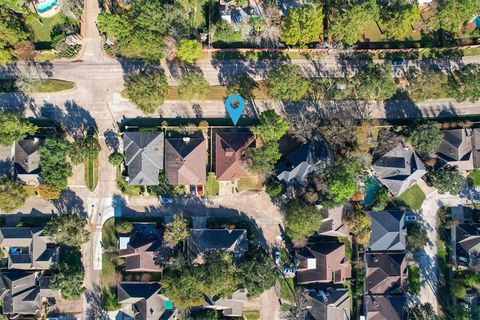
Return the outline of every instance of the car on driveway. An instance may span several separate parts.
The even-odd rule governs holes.
[[[417,216],[415,215],[406,215],[405,218],[405,222],[409,223],[413,223],[417,222]]]
[[[280,258],[280,251],[277,247],[273,248],[273,253],[274,261],[276,265],[279,265],[281,261]]]

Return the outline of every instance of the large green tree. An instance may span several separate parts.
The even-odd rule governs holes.
[[[409,3],[404,0],[402,1],[396,1],[393,6],[389,6],[385,13],[382,17],[384,33],[385,37],[389,39],[403,40],[412,30],[412,26],[420,19],[420,11],[419,6],[415,3]]]
[[[152,114],[163,104],[168,93],[169,86],[165,75],[161,72],[142,72],[138,73],[134,73],[128,74],[125,78],[125,93],[130,100],[142,111],[146,114]]]
[[[415,252],[424,248],[427,244],[429,239],[428,240],[428,235],[426,230],[422,227],[420,223],[410,223],[407,227],[407,231],[406,244],[407,248],[412,252]]]
[[[245,156],[249,160],[250,164],[250,170],[255,173],[268,175],[272,172],[274,167],[277,162],[281,157],[281,154],[279,150],[278,142],[267,142],[258,149],[248,149]]]
[[[468,64],[460,69],[455,71],[448,77],[447,88],[447,92],[454,96],[458,101],[464,101],[468,100],[472,102],[477,102],[480,98],[480,64]]]
[[[85,228],[87,224],[86,220],[75,214],[60,214],[51,219],[45,226],[45,233],[55,242],[63,244],[68,246],[72,246],[76,247],[81,245],[88,241],[89,237],[89,232]]]
[[[170,268],[166,270],[160,282],[163,289],[163,293],[171,299],[178,308],[189,308],[202,305],[205,300],[205,295],[212,297],[213,296],[225,297],[234,292],[237,288],[237,282],[235,278],[235,267],[233,263],[233,256],[229,253],[221,253],[220,252],[210,254],[205,257],[205,264],[190,266],[185,265],[179,269],[174,269]]]
[[[363,211],[357,210],[352,210],[344,214],[342,218],[345,223],[349,229],[351,234],[355,235],[355,241],[360,245],[364,247],[368,245],[370,237],[371,225],[371,220]]]
[[[435,151],[439,146],[441,142],[443,137],[442,133],[439,129],[434,122],[427,122],[425,123],[417,123],[412,126],[409,130],[408,137],[409,142],[411,143],[418,152],[425,153],[427,154]]]
[[[178,92],[181,99],[189,101],[192,100],[204,100],[207,98],[209,91],[209,84],[205,78],[201,73],[195,72],[187,72],[181,76],[180,81],[178,87]]]
[[[447,76],[443,72],[435,70],[431,68],[424,67],[420,69],[410,69],[407,73],[406,79],[408,80],[408,86],[406,87],[409,97],[410,98],[415,101],[423,101],[438,98],[441,93],[445,90],[445,85],[447,81]]]
[[[419,267],[413,265],[408,267],[407,293],[408,291],[408,293],[415,296],[419,294],[421,289],[421,282],[420,271]]]
[[[13,144],[11,143],[17,142],[23,139],[28,135],[32,135],[36,132],[37,128],[34,124],[31,123],[27,120],[16,114],[8,113],[0,113],[0,145],[9,146]]]
[[[314,205],[310,205],[299,200],[292,200],[287,205],[285,213],[285,225],[287,234],[294,240],[300,240],[309,237],[320,229],[322,222],[322,214]]]
[[[96,159],[101,149],[101,147],[96,137],[92,136],[88,136],[83,138],[75,140],[70,146],[70,158],[74,164],[79,164],[87,161],[89,158]]]
[[[258,246],[254,246],[250,248],[244,261],[238,265],[236,273],[237,282],[247,288],[248,292],[251,297],[256,297],[264,292],[274,286],[278,277],[277,268],[269,254],[262,248]]]
[[[177,52],[177,56],[180,60],[191,64],[195,62],[200,56],[202,47],[201,43],[196,40],[194,40],[182,39],[179,44],[178,47]]]
[[[52,137],[46,139],[40,150],[40,164],[41,170],[40,175],[44,183],[49,185],[59,190],[63,190],[67,188],[68,184],[67,180],[72,174],[72,166],[67,160],[67,155],[69,155],[70,147],[68,142],[64,138],[58,137]]]
[[[287,45],[294,46],[299,46],[303,47],[310,43],[321,41],[323,34],[323,12],[322,7],[318,4],[312,3],[307,5],[293,8],[288,10],[283,22],[283,32],[281,38]]]
[[[357,96],[361,99],[383,101],[393,97],[397,91],[397,86],[391,72],[392,68],[391,64],[378,65],[380,64],[368,63],[355,78],[355,88]]]
[[[0,5],[0,63],[11,62],[14,58],[14,48],[23,44],[29,39],[30,35],[25,24],[25,19],[22,13],[22,6],[19,1],[9,1],[5,3],[1,2]]]
[[[287,121],[273,110],[268,110],[261,113],[259,118],[260,124],[256,126],[251,128],[252,133],[253,133],[261,138],[263,142],[279,141],[288,131],[289,125]]]
[[[184,218],[182,213],[180,212],[174,215],[174,219],[171,223],[167,224],[164,235],[164,239],[170,246],[174,247],[183,242],[189,238],[190,234],[188,226],[188,221]]]
[[[435,16],[431,19],[431,23],[434,28],[456,33],[460,31],[467,20],[471,19],[474,15],[479,13],[480,4],[480,0],[440,0]]]
[[[349,7],[346,5],[339,8],[339,12],[331,20],[331,26],[329,30],[330,35],[334,37],[335,39],[348,45],[352,45],[356,43],[364,32],[364,26],[367,24],[379,19],[379,9],[376,0],[368,0],[362,3],[355,1],[353,6]]]
[[[336,163],[327,174],[326,179],[328,190],[324,200],[324,205],[330,207],[334,207],[344,203],[350,199],[359,188],[359,183],[362,179],[365,169],[359,161],[353,158],[343,158]]]
[[[86,290],[83,286],[84,276],[84,271],[81,259],[82,255],[78,247],[62,246],[60,253],[60,262],[56,271],[53,275],[50,284],[50,288],[54,290],[60,291],[63,299],[70,300],[80,300],[82,293]]]
[[[432,173],[430,176],[432,184],[437,189],[440,194],[449,193],[452,195],[457,195],[465,184],[466,180],[464,176],[457,171],[453,170],[450,168],[444,168]]]
[[[309,87],[309,82],[305,77],[299,65],[283,64],[272,69],[269,73],[267,79],[267,86],[268,94],[275,100],[298,101],[305,97]]]
[[[27,197],[26,193],[22,184],[4,177],[0,177],[0,210],[4,212],[11,212],[21,206],[25,203]]]

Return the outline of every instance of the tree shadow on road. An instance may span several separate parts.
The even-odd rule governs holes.
[[[87,308],[85,312],[87,320],[108,320],[109,318],[107,311],[103,310],[102,305],[102,289],[98,285],[94,285],[92,291],[85,292],[85,296]]]
[[[108,129],[103,134],[105,138],[105,142],[108,148],[113,152],[118,152],[119,150],[119,139],[118,135],[113,131],[114,130]]]
[[[52,200],[53,205],[57,209],[60,214],[73,214],[78,215],[83,218],[87,218],[87,214],[85,206],[83,201],[75,192],[70,189],[65,189],[61,194],[59,199]]]

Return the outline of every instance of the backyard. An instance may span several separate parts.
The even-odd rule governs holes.
[[[424,193],[420,188],[418,185],[415,185],[400,195],[397,199],[399,203],[399,205],[403,206],[404,205],[414,210],[419,210],[421,207],[426,197]]]
[[[73,29],[78,28],[78,22],[66,17],[63,14],[59,13],[54,16],[47,18],[41,18],[37,16],[27,19],[27,23],[30,28],[33,32],[33,41],[37,50],[50,49],[54,47],[57,42],[63,38],[65,33],[65,29]]]

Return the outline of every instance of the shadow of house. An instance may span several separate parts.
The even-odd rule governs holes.
[[[288,184],[296,182],[302,184],[309,174],[320,168],[324,168],[332,164],[336,160],[333,153],[324,139],[319,136],[314,136],[306,143],[287,156],[285,160],[278,165],[276,169],[278,179]]]
[[[224,298],[216,297],[206,297],[203,307],[207,309],[211,309],[221,311],[224,317],[243,317],[243,306],[246,301],[248,301],[248,293],[247,289],[239,289],[229,296]]]
[[[407,230],[405,222],[405,218],[406,212],[398,210],[385,210],[387,211],[371,212],[366,212],[367,216],[371,219],[371,234],[368,246],[368,251],[400,251],[406,249],[406,240]]]
[[[365,254],[366,277],[365,280],[365,294],[377,294],[381,295],[392,294],[401,294],[403,293],[408,274],[406,257],[404,252],[370,252]]]
[[[314,238],[309,240],[306,246],[296,251],[295,256],[298,261],[297,266],[297,284],[304,285],[324,283],[329,283],[340,284],[351,278],[351,264],[345,255],[345,244],[336,242],[321,242]]]
[[[118,297],[118,301],[122,306],[121,312],[132,319],[153,320],[162,320],[171,319],[173,315],[173,303],[160,293],[161,287],[158,282],[120,282],[117,287]]]
[[[169,260],[172,254],[172,250],[165,247],[161,230],[157,228],[157,223],[133,223],[134,230],[130,236],[119,236],[119,257],[125,259],[125,272],[161,272],[163,269],[163,264]]]
[[[23,319],[27,317],[38,316],[41,311],[43,303],[45,302],[46,298],[54,297],[53,291],[48,288],[49,281],[47,277],[41,277],[37,272],[14,271],[0,272],[0,299],[3,301],[2,306],[2,310],[3,314],[8,315],[13,319]]]
[[[175,185],[203,185],[206,181],[206,165],[205,161],[207,157],[207,144],[202,134],[197,135],[199,136],[178,138],[167,138],[165,144],[165,173],[168,184]]]
[[[342,319],[350,319],[350,310],[351,300],[347,289],[343,288],[328,288],[325,290],[309,290],[307,297],[307,313],[306,320],[319,320]]]
[[[125,164],[127,167],[129,185],[157,185],[159,182],[158,174],[164,167],[164,132],[125,132],[123,135],[125,159]]]
[[[0,229],[0,244],[1,248],[7,256],[6,261],[6,267],[9,269],[32,270],[48,270],[56,268],[59,258],[59,248],[56,243],[52,242],[48,236],[44,235],[44,229],[41,227],[27,228],[29,227],[6,227]]]
[[[363,299],[364,305],[364,313],[367,320],[387,319],[390,320],[402,320],[406,319],[406,302],[407,298],[404,296],[385,296],[369,295],[365,295]]]
[[[194,264],[199,264],[204,262],[205,255],[211,252],[221,251],[224,252],[232,252],[235,262],[241,261],[247,251],[248,251],[249,243],[247,236],[247,231],[242,229],[235,229],[231,230],[225,229],[192,229],[186,244],[187,248],[187,255],[190,262]]]
[[[18,179],[28,185],[39,185],[41,181],[39,174],[40,172],[40,154],[39,150],[45,140],[36,138],[22,140],[15,144],[14,165],[17,178]]]
[[[400,142],[397,146],[382,156],[376,161],[373,163],[372,168],[380,182],[387,187],[392,194],[397,197],[412,186],[426,174],[425,167],[413,150],[412,149]]]

